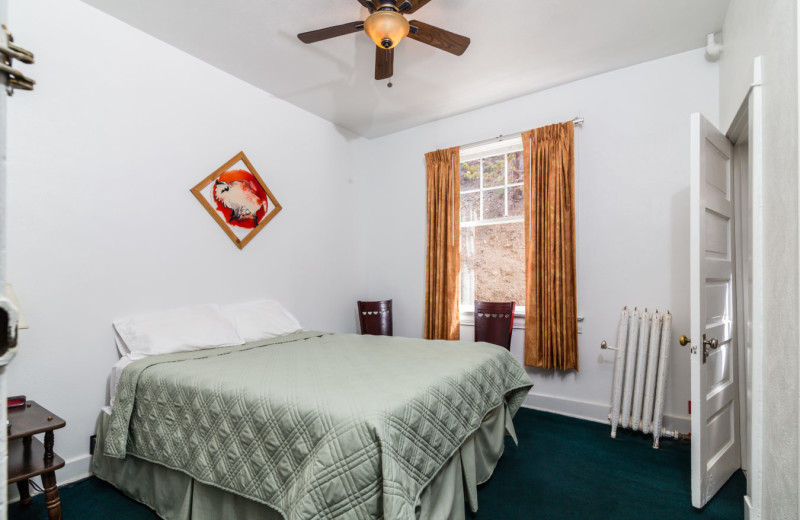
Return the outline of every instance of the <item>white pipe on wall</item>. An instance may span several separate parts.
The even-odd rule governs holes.
[[[723,47],[720,43],[717,43],[715,33],[709,33],[707,36],[707,40],[705,54],[707,59],[712,62],[716,62],[719,60]]]

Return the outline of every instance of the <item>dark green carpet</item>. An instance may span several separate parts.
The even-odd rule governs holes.
[[[59,487],[59,494],[62,505],[63,520],[150,520],[159,518],[151,509],[127,497],[107,482],[91,477],[74,483]],[[47,520],[48,516],[44,500],[44,494],[40,493],[34,497],[32,505],[26,509],[22,509],[18,502],[10,505],[8,509],[8,520]]]
[[[617,439],[610,439],[610,426],[522,408],[514,420],[519,446],[506,438],[506,450],[489,482],[479,488],[479,512],[466,517],[481,520],[523,519],[528,520],[675,520],[699,518],[706,520],[735,520],[744,518],[743,496],[746,492],[746,480],[740,469],[702,511],[692,508],[690,485],[690,442],[661,439],[661,450],[652,449],[652,437],[619,429]]]
[[[702,511],[692,509],[690,491],[690,443],[662,439],[660,450],[651,449],[652,441],[644,436],[621,430],[616,440],[609,438],[609,426],[522,408],[514,420],[520,443],[518,448],[507,438],[505,452],[491,480],[479,488],[479,512],[467,515],[467,519],[484,520],[644,520],[675,520],[700,518],[704,520],[735,520],[743,518],[743,497],[746,491],[746,481],[740,470]],[[150,509],[129,499],[110,485],[94,477],[60,488],[64,520],[149,520],[158,518]],[[17,502],[9,507],[9,520],[46,520],[47,515],[42,494],[35,496],[32,507],[22,511]]]

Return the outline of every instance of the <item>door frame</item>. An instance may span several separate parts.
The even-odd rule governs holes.
[[[744,498],[745,520],[756,520],[761,518],[763,461],[763,348],[764,343],[763,262],[763,197],[763,95],[761,83],[761,57],[754,59],[753,82],[727,132],[726,136],[734,146],[734,155],[743,153],[740,145],[746,143],[746,167],[742,168],[741,156],[734,160],[735,222],[734,232],[737,262],[735,269],[737,333],[739,341],[740,403],[740,428],[742,443],[742,466],[747,472],[747,493]],[[745,296],[746,278],[749,273],[752,278],[750,300]],[[751,261],[749,266],[745,265],[747,256],[744,247],[751,247]],[[750,233],[749,237],[741,235],[745,223],[749,224]],[[748,321],[751,325],[749,345],[747,339],[746,328]],[[745,271],[748,266],[751,272]]]
[[[752,209],[750,205],[748,124],[745,116],[744,123],[733,133],[729,130],[727,136],[733,146],[732,165],[733,171],[734,221],[734,242],[736,262],[734,268],[735,308],[739,382],[741,458],[743,470],[750,471],[750,442],[748,412],[750,408],[748,379],[752,371],[750,356],[751,344],[748,340],[748,319],[751,315],[752,288],[748,286],[748,278],[752,270],[752,249],[749,245],[752,235],[752,230],[749,226]]]
[[[6,145],[7,95],[5,91],[8,79],[5,74],[0,74],[0,305],[7,314],[10,327],[13,319],[13,305],[6,298],[5,290],[6,276],[6,227],[7,223],[6,204],[7,200],[6,179]],[[4,425],[0,430],[0,474],[7,475],[7,431]],[[7,519],[7,505],[8,501],[7,486],[3,485],[0,491],[0,518]],[[5,367],[4,362],[0,367],[0,402],[5,403],[7,398]],[[0,0],[0,23],[7,26],[7,0]],[[0,424],[5,425],[7,421],[7,406],[0,406]],[[0,44],[7,47],[7,38],[4,31],[0,31]],[[7,334],[4,329],[0,333]]]
[[[7,202],[6,141],[7,100],[6,87],[8,80],[6,74],[0,74],[0,306],[7,316],[9,328],[16,327],[16,310],[13,304],[6,297],[6,233],[7,219],[6,206]],[[7,379],[5,373],[7,364],[14,355],[14,351],[8,351],[4,356],[0,357],[0,402],[5,403],[7,398]],[[4,425],[0,430],[0,475],[7,475],[7,430]],[[8,489],[4,484],[0,490],[0,518],[7,519]],[[8,27],[8,0],[0,0],[0,23]],[[5,425],[7,421],[7,406],[0,406],[0,424]],[[7,48],[7,37],[4,31],[0,30],[0,44]],[[7,330],[0,330],[3,335],[7,334]]]

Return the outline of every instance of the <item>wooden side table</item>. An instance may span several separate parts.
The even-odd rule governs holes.
[[[10,422],[8,429],[8,484],[17,483],[22,507],[29,507],[31,503],[28,479],[41,475],[49,520],[61,520],[62,516],[60,500],[54,471],[65,466],[64,460],[53,452],[54,438],[54,430],[66,426],[65,421],[33,401],[28,401],[24,407],[8,409],[8,418]],[[44,432],[44,444],[32,436]]]

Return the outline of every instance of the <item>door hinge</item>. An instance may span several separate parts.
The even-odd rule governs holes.
[[[6,75],[6,91],[9,96],[13,95],[14,90],[33,90],[36,81],[26,76],[21,72],[13,67],[13,59],[25,64],[30,64],[34,63],[34,57],[33,53],[15,44],[14,43],[13,36],[7,29],[4,24],[0,36],[0,74]]]

